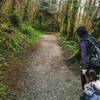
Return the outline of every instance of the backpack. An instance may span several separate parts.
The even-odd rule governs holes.
[[[100,70],[100,42],[95,39],[97,38],[91,37],[87,38],[81,40],[85,40],[89,42],[89,49],[88,52],[89,50],[88,54],[89,58],[89,63],[91,66],[95,66],[99,68]]]

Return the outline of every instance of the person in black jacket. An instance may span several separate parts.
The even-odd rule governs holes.
[[[85,75],[87,74],[85,73],[91,69],[95,70],[98,75],[100,72],[100,68],[99,70],[100,67],[95,66],[90,64],[89,58],[90,56],[91,46],[89,41],[86,40],[89,39],[91,36],[91,39],[94,43],[95,45],[100,46],[100,42],[96,41],[96,39],[89,34],[89,33],[84,26],[80,26],[77,30],[78,31],[76,31],[78,35],[81,39],[79,48],[80,48],[81,62],[81,80],[83,91],[84,89],[84,85],[87,83]]]
[[[88,54],[89,42],[84,40],[80,42],[80,47],[79,45],[80,50],[81,60],[81,80],[83,91],[84,89],[84,85],[86,84],[86,80],[85,75],[88,69],[89,70],[90,69],[88,57]],[[81,39],[82,40],[84,38],[88,38],[89,37],[89,33],[88,32],[84,26],[80,26],[77,30],[78,31],[76,31],[78,35]]]

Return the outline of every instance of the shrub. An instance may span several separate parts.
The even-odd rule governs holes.
[[[24,31],[25,34],[30,34],[34,33],[34,29],[30,26],[26,27],[26,29]]]
[[[9,12],[9,18],[11,22],[13,25],[18,27],[21,22],[20,16],[16,13],[15,12],[11,12],[10,14]]]

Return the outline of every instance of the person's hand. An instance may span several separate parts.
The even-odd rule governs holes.
[[[85,75],[87,71],[86,69],[82,69],[82,75]]]
[[[88,91],[87,90],[87,84],[85,84],[84,87],[84,92]]]

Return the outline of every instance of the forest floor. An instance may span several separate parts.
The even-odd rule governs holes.
[[[6,98],[6,100],[79,100],[80,89],[80,81],[79,66],[75,66],[68,63],[69,62],[65,63],[64,59],[63,52],[62,48],[58,45],[58,41],[56,36],[54,35],[43,35],[41,38],[40,43],[37,47],[37,48],[35,51],[32,47],[25,51],[21,57],[19,58],[13,59],[13,61],[9,61],[8,63],[9,65],[6,71],[6,78],[5,82],[8,87],[8,94]]]

